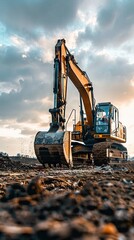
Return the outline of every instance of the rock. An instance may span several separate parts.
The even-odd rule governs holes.
[[[15,225],[10,226],[0,225],[0,235],[3,237],[0,239],[27,239],[25,238],[29,239],[33,232],[33,229],[30,227],[22,227]]]
[[[117,229],[115,225],[111,223],[109,223],[102,225],[100,228],[100,237],[106,239],[104,238],[108,239],[112,239],[110,240],[114,239],[118,239],[119,234]]]
[[[35,233],[37,237],[37,239],[41,240],[44,239],[70,239],[70,228],[68,224],[66,223],[57,221],[52,219],[48,219],[48,220],[40,222],[35,226]]]
[[[104,202],[99,210],[99,212],[106,215],[111,216],[114,214],[114,207],[111,203],[110,201],[105,201],[107,202]]]
[[[42,178],[38,176],[34,178],[33,178],[28,185],[27,190],[27,192],[29,195],[40,194],[43,192],[44,187],[44,183]]]
[[[124,207],[126,206],[120,206],[119,208],[119,205],[117,209],[116,207],[114,218],[113,216],[113,221],[116,226],[120,232],[124,233],[129,231],[130,226],[132,225],[133,219],[132,215],[129,215],[127,208]]]
[[[7,189],[6,190],[5,196],[3,197],[2,201],[7,201],[17,197],[24,196],[26,195],[26,191],[25,189],[21,184],[17,183],[12,183],[14,184],[9,185]]]

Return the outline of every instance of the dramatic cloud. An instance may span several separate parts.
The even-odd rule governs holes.
[[[83,53],[83,51],[78,57],[78,61],[81,66],[82,66],[84,61],[86,67],[85,69],[93,83],[94,89],[95,94],[98,101],[112,101],[112,100],[116,103],[120,104],[121,102],[125,102],[130,100],[134,98],[134,87],[132,86],[134,74],[134,64],[132,64],[128,63],[127,59],[117,57],[119,58],[112,59],[107,56],[103,55],[88,55],[88,58],[87,56],[87,52]],[[83,68],[84,70],[84,65]]]
[[[5,26],[10,28],[12,32],[13,31],[16,31],[21,34],[29,35],[29,33],[34,33],[32,34],[38,35],[41,31],[46,30],[48,31],[53,30],[55,31],[60,28],[65,28],[68,24],[72,24],[72,21],[75,19],[80,2],[80,0],[74,1],[76,0],[67,0],[69,1],[61,0],[54,1],[52,0],[22,0],[24,1],[18,0],[13,0],[11,5],[11,0],[4,0],[6,1],[2,1],[0,11],[0,17],[1,21]]]
[[[31,51],[27,57],[23,58],[22,54],[18,48],[12,47],[7,47],[6,51],[4,52],[3,57],[0,61],[0,70],[1,68],[0,77],[1,92],[0,97],[0,105],[1,119],[11,118],[15,118],[19,120],[22,119],[30,119],[34,118],[35,120],[35,115],[37,115],[36,111],[43,111],[47,110],[47,104],[51,102],[51,96],[49,99],[49,94],[50,96],[52,91],[51,87],[53,75],[53,65],[48,63],[43,63],[40,59],[38,55],[35,51]],[[42,99],[46,99],[46,106],[42,103]]]
[[[93,28],[91,24],[86,26],[85,30],[79,34],[79,39],[77,40],[82,42],[87,41],[91,41],[93,45],[100,48],[109,46],[114,47],[118,47],[123,43],[128,41],[129,40],[133,39],[134,35],[134,11],[133,13],[134,5],[134,1],[130,1],[126,0],[122,1],[112,0],[106,1],[106,4],[101,7],[98,13],[96,21],[96,25]]]

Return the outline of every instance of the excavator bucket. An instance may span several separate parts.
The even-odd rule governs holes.
[[[71,132],[69,131],[64,131],[58,130],[55,132],[50,132],[52,131],[44,132],[38,132],[35,138],[34,146],[35,150],[35,153],[40,163],[44,166],[47,164],[51,167],[52,165],[55,166],[58,164],[59,164],[59,166],[65,165],[69,167],[73,167],[72,155],[71,148]]]

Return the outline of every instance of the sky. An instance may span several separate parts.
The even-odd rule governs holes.
[[[111,102],[119,109],[120,115],[120,120],[127,128],[127,143],[125,144],[128,149],[128,154],[134,157],[134,57],[134,1],[126,0],[82,0],[55,0],[1,0],[0,3],[0,151],[6,152],[10,155],[15,155],[18,153],[33,156],[34,154],[33,144],[36,133],[41,130],[48,130],[51,119],[48,109],[53,107],[53,72],[54,48],[57,40],[64,38],[66,41],[66,45],[77,61],[81,69],[86,72],[93,84],[96,103],[101,102]],[[70,80],[68,83],[68,92],[66,118],[68,117],[72,109],[76,109],[79,117],[79,102],[78,93]],[[72,118],[70,124],[72,126]]]

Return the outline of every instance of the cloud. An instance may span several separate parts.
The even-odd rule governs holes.
[[[31,129],[27,127],[21,130],[21,134],[26,136],[29,135],[35,136],[36,132],[36,130],[35,129]]]
[[[49,63],[44,64],[41,60],[40,53],[36,50],[30,51],[27,57],[23,58],[19,48],[11,47],[7,47],[2,56],[3,49],[1,49],[0,72],[0,85],[4,88],[1,88],[0,101],[0,105],[1,119],[11,118],[15,118],[19,121],[23,119],[23,121],[30,118],[37,119],[36,115],[38,111],[48,111],[47,105],[43,104],[42,101],[47,95],[48,101],[46,98],[46,103],[51,105],[52,91],[51,86],[53,79],[53,65]]]
[[[127,60],[127,59],[119,57],[115,58],[110,58],[109,56],[102,54],[100,55],[93,53],[90,52],[90,56],[87,52],[87,51],[83,51],[78,55],[77,59],[79,64],[79,66],[83,66],[83,70],[85,70],[89,76],[93,84],[94,88],[95,98],[99,101],[112,101],[118,104],[122,103],[123,102],[129,101],[134,98],[134,87],[132,87],[132,81],[134,74],[134,64],[129,64]],[[84,68],[83,64],[84,62],[85,64],[85,68]]]
[[[93,45],[98,48],[108,47],[109,46],[113,47],[117,47],[126,42],[134,38],[134,11],[133,13],[134,6],[134,1],[130,1],[124,0],[125,1],[108,0],[110,1],[106,1],[106,4],[102,6],[98,12],[97,18],[96,20],[97,24],[93,28],[91,24],[87,25],[86,26],[84,30],[84,31],[79,34],[78,42],[92,42]]]
[[[76,0],[67,0],[69,1],[59,0],[55,1],[51,0],[24,0],[22,1],[14,0],[11,5],[11,0],[5,0],[7,1],[2,1],[0,11],[0,18],[2,23],[9,29],[13,31],[16,31],[20,33],[25,33],[23,34],[28,35],[32,33],[35,34],[35,38],[42,30],[52,31],[52,30],[56,31],[58,29],[65,28],[68,24],[72,24],[72,23],[76,17],[78,8],[80,3],[80,0],[74,1]]]

